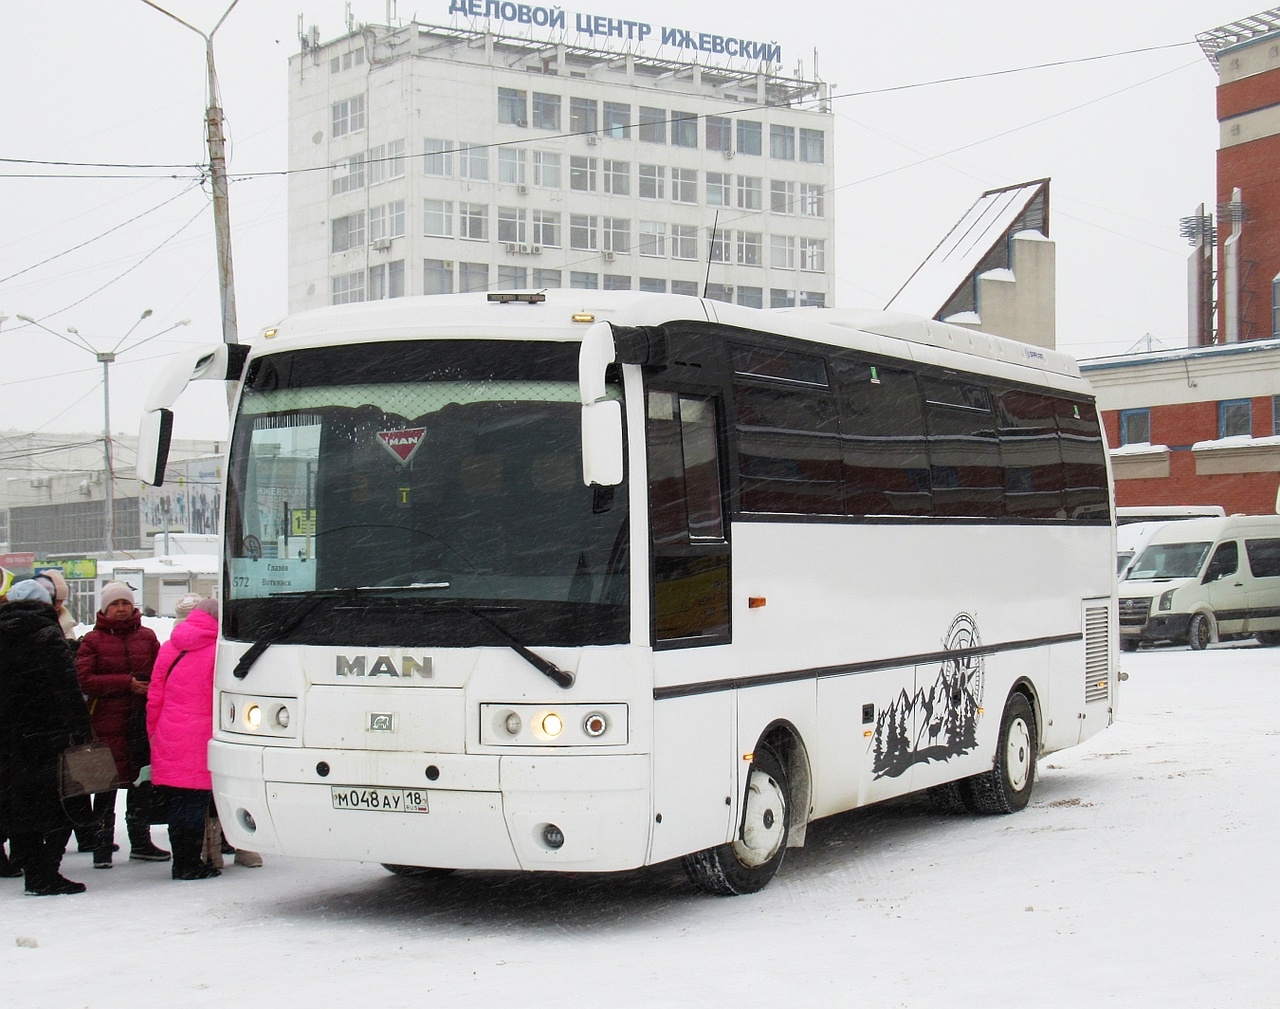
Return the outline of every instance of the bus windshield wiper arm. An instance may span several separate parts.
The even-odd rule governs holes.
[[[456,609],[481,621],[499,633],[513,650],[523,659],[550,679],[559,686],[566,689],[572,687],[575,681],[575,676],[571,671],[565,670],[549,660],[533,652],[522,643],[510,632],[499,623],[476,608],[458,604],[454,604],[447,608]]]

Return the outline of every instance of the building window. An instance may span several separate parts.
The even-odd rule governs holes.
[[[356,213],[333,219],[331,223],[331,253],[338,253],[361,247],[365,244],[365,213],[361,211]],[[363,290],[363,274],[361,274],[361,286]]]
[[[718,283],[707,283],[705,297],[710,300],[714,300],[728,303],[732,303],[733,299],[733,290],[732,286]]]
[[[461,262],[459,266],[459,291],[463,293],[488,290],[489,285],[489,265],[485,263],[475,263]]]
[[[628,291],[632,289],[632,280],[631,276],[610,275],[603,276],[603,289],[607,291],[613,290],[614,291],[624,290]]]
[[[792,290],[778,289],[770,289],[770,308],[791,308],[796,306],[796,292]]]
[[[762,151],[762,124],[757,121],[737,119],[737,150],[738,154],[755,155],[760,155]]]
[[[533,243],[537,245],[555,248],[560,247],[560,213],[541,210],[533,210]]]
[[[638,139],[642,142],[666,144],[667,124],[667,110],[657,108],[640,106],[639,113]]]
[[[726,173],[706,172],[706,202],[708,206],[719,207],[728,207],[732,205],[730,194],[732,176]]]
[[[790,160],[795,160],[795,131],[794,127],[775,125],[770,126],[770,156],[775,159]]]
[[[731,263],[732,231],[719,229],[710,232],[710,250],[707,259],[712,262],[725,263]]]
[[[498,154],[499,169],[498,182],[508,184],[524,184],[526,180],[526,171],[527,151],[522,148],[509,148],[505,147],[499,149]]]
[[[597,159],[592,157],[570,156],[570,189],[579,191],[594,192],[597,187]]]
[[[602,165],[604,192],[614,195],[629,195],[630,163],[626,161],[604,159]]]
[[[823,292],[801,291],[799,301],[800,307],[810,307],[821,308],[825,307],[825,295]]]
[[[370,185],[376,185],[389,180],[404,177],[405,170],[406,140],[401,139],[369,149],[369,169]]]
[[[499,87],[498,92],[498,123],[519,126],[528,126],[528,113],[527,92],[520,90]]]
[[[626,254],[630,252],[630,220],[623,218],[603,217],[602,222],[603,249],[618,254]]]
[[[499,265],[497,281],[499,289],[523,289],[527,287],[527,268],[519,266]]]
[[[331,136],[335,138],[361,131],[365,128],[365,99],[363,95],[358,95],[349,99],[332,104],[332,125]]]
[[[799,213],[804,216],[819,217],[824,217],[824,198],[822,186],[815,184],[799,183]]]
[[[1249,437],[1252,433],[1252,404],[1250,399],[1223,401],[1219,403],[1219,438],[1238,437]]]
[[[455,146],[452,142],[438,139],[426,138],[424,142],[424,174],[434,176],[453,177],[453,151]]]
[[[762,180],[758,177],[737,176],[737,205],[738,209],[757,210],[762,208]]]
[[[820,239],[800,238],[798,242],[799,262],[799,267],[802,271],[821,272],[825,271],[825,240]]]
[[[631,106],[627,104],[605,101],[603,105],[603,117],[604,135],[614,139],[628,139],[631,134]]]
[[[535,186],[557,189],[561,187],[561,159],[558,153],[534,150],[532,154],[533,162],[533,182]]]
[[[697,116],[691,113],[673,111],[671,115],[671,143],[675,146],[694,148],[698,146],[697,139]]]
[[[453,201],[425,199],[424,204],[424,235],[431,237],[452,237]]]
[[[671,229],[671,255],[673,259],[686,260],[697,260],[698,256],[697,247],[697,239],[698,227],[694,225],[688,225],[672,224]]]
[[[405,293],[404,284],[404,261],[401,260],[369,268],[368,273],[368,300],[378,300],[403,297]]]
[[[489,177],[489,149],[480,145],[460,143],[460,149],[458,153],[460,177],[485,182]]]
[[[739,286],[737,289],[737,304],[742,306],[754,308],[763,308],[763,289],[759,287],[747,286]]]
[[[532,284],[535,289],[557,289],[561,287],[561,270],[535,268],[532,272]]]
[[[775,269],[794,270],[796,265],[796,244],[794,236],[775,235],[770,236],[770,266]]]
[[[783,215],[792,215],[796,213],[796,185],[793,181],[779,180],[771,180],[770,199],[770,209],[772,213]]]
[[[335,56],[330,59],[330,73],[337,73],[343,70],[349,70],[354,66],[364,65],[364,49],[360,48],[349,51],[339,56]]]
[[[488,241],[488,209],[486,205],[467,203],[459,203],[459,237],[463,239],[482,241]]]
[[[641,292],[652,293],[667,293],[667,281],[662,278],[639,277],[638,288]]]
[[[424,263],[424,294],[448,294],[453,292],[453,283],[452,264],[445,260],[427,259]]]
[[[1122,410],[1119,415],[1120,439],[1121,445],[1142,444],[1149,444],[1151,439],[1150,418],[1150,409],[1144,409]]]
[[[698,285],[696,281],[671,280],[671,293],[674,295],[697,297],[699,293],[698,289]]]
[[[671,189],[673,202],[693,204],[697,204],[698,174],[697,170],[676,168],[672,167],[671,172]]]
[[[331,304],[336,305],[365,301],[365,272],[362,270],[337,276],[331,277]]]
[[[338,162],[332,167],[331,186],[331,195],[335,196],[360,189],[365,187],[365,155],[361,153]]]
[[[665,199],[665,166],[646,164],[640,164],[638,169],[639,187],[639,197],[649,199]]]
[[[497,208],[498,236],[498,241],[504,243],[527,244],[527,232],[526,213],[523,208],[501,207]]]
[[[533,92],[532,99],[532,123],[535,128],[558,131],[561,127],[561,97],[557,95]]]
[[[570,97],[570,132],[575,133],[596,133],[598,129],[598,102],[594,100]]]
[[[799,160],[806,163],[823,164],[825,159],[825,144],[823,131],[819,130],[800,128],[799,133]]]
[[[705,126],[706,150],[728,151],[732,149],[732,139],[733,121],[729,118],[717,116],[707,116]]]
[[[1272,397],[1272,435],[1276,435],[1280,434],[1280,395]]]
[[[639,224],[639,255],[649,257],[666,257],[666,224],[662,222],[648,221],[641,220]]]
[[[1272,281],[1272,299],[1273,337],[1280,337],[1280,274]]]
[[[405,201],[401,200],[370,208],[369,213],[369,239],[372,243],[380,240],[404,237],[406,228]]]
[[[570,215],[569,223],[570,231],[570,245],[571,249],[586,251],[598,251],[597,222],[597,217],[593,215]]]
[[[592,272],[576,271],[571,271],[570,276],[570,288],[577,289],[597,290],[599,287],[599,278],[598,274]]]
[[[737,264],[747,266],[761,266],[763,237],[761,233],[750,231],[737,231]]]

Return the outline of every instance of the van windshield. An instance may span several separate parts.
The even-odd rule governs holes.
[[[1211,546],[1209,542],[1153,544],[1147,547],[1125,576],[1125,580],[1154,580],[1193,577],[1198,573]]]

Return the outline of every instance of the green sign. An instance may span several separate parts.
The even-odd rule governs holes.
[[[34,569],[37,574],[42,570],[59,569],[67,580],[91,580],[97,578],[97,560],[93,558],[72,558],[66,559],[37,561],[34,565]]]

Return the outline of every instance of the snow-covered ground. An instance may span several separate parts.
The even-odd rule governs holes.
[[[25,898],[20,880],[0,880],[0,1006],[26,1009],[265,1006],[706,1007],[738,1005],[908,1007],[1258,1007],[1280,1005],[1280,849],[1280,650],[1249,645],[1126,653],[1118,723],[1086,745],[1045,758],[1030,808],[1009,817],[941,816],[917,799],[890,803],[818,822],[769,887],[752,897],[712,898],[693,891],[676,864],[605,878],[462,873],[430,882],[395,878],[376,866],[268,857],[263,869],[228,868],[221,879],[173,883],[167,864],[119,862],[110,872],[91,870],[89,855],[68,854],[63,871],[91,887],[84,896]]]

